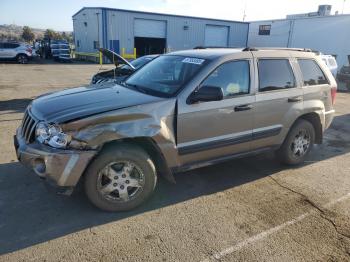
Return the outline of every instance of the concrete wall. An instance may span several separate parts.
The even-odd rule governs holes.
[[[336,16],[330,16],[282,20],[263,21],[251,22],[249,29],[248,46],[257,47],[264,47],[268,46],[275,47],[290,47],[309,48],[320,51],[325,54],[337,55],[337,61],[339,68],[344,65],[348,65],[348,60],[347,56],[350,55],[350,15],[340,15]],[[271,24],[271,31],[270,35],[259,35],[259,25],[264,25],[267,24]]]
[[[248,42],[248,46],[257,47],[287,47],[291,21],[285,20],[270,20],[272,21],[252,22],[249,27]],[[259,35],[259,25],[271,25],[270,35]]]
[[[295,20],[294,26],[292,30],[291,47],[305,47],[320,51],[323,53],[328,54],[337,55],[337,62],[340,67],[348,63],[347,55],[350,55],[350,15],[348,16],[333,16],[309,19]]]
[[[247,41],[249,24],[245,23],[206,19],[187,17],[145,13],[141,12],[123,11],[111,9],[97,8],[99,9],[84,8],[73,16],[73,25],[76,42],[78,39],[82,43],[77,50],[81,52],[93,52],[93,42],[97,37],[97,19],[96,12],[100,13],[100,42],[102,47],[110,48],[109,43],[110,40],[119,40],[120,45],[120,49],[124,47],[126,51],[132,53],[134,46],[134,19],[139,18],[147,19],[162,20],[167,22],[167,30],[166,34],[167,40],[167,48],[173,51],[192,48],[196,46],[204,45],[205,37],[205,24],[229,26],[229,33],[228,46],[241,47],[246,46]],[[85,27],[83,21],[87,21],[89,26]],[[188,26],[188,30],[183,29],[184,25]]]

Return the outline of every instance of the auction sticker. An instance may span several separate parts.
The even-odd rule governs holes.
[[[186,58],[181,61],[184,63],[188,63],[200,65],[205,61],[204,59],[192,58]]]

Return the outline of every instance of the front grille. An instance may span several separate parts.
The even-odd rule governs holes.
[[[34,141],[35,137],[35,128],[38,122],[31,114],[29,111],[29,109],[28,108],[25,112],[24,117],[22,122],[21,133],[22,137],[25,139],[26,143],[30,143]]]

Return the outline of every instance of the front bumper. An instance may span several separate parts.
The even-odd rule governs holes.
[[[30,144],[26,144],[24,139],[21,136],[20,127],[14,137],[14,144],[18,160],[23,164],[33,170],[39,176],[45,179],[52,184],[61,187],[72,187],[76,185],[88,164],[97,152],[92,150],[83,151],[75,150],[67,150],[57,149],[35,142]]]

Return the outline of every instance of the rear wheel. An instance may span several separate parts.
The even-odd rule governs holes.
[[[23,54],[19,54],[17,57],[17,62],[21,64],[25,64],[28,63],[28,58],[27,56]]]
[[[157,179],[155,167],[151,159],[145,151],[140,148],[129,145],[118,145],[118,146],[107,148],[94,160],[87,170],[85,180],[85,192],[92,203],[99,208],[108,211],[124,211],[132,209],[144,202],[153,192],[156,185]]]
[[[300,119],[293,125],[280,149],[276,151],[277,156],[282,163],[290,165],[297,165],[302,163],[311,150],[313,146],[315,139],[315,131],[313,125],[309,122],[305,120]]]

